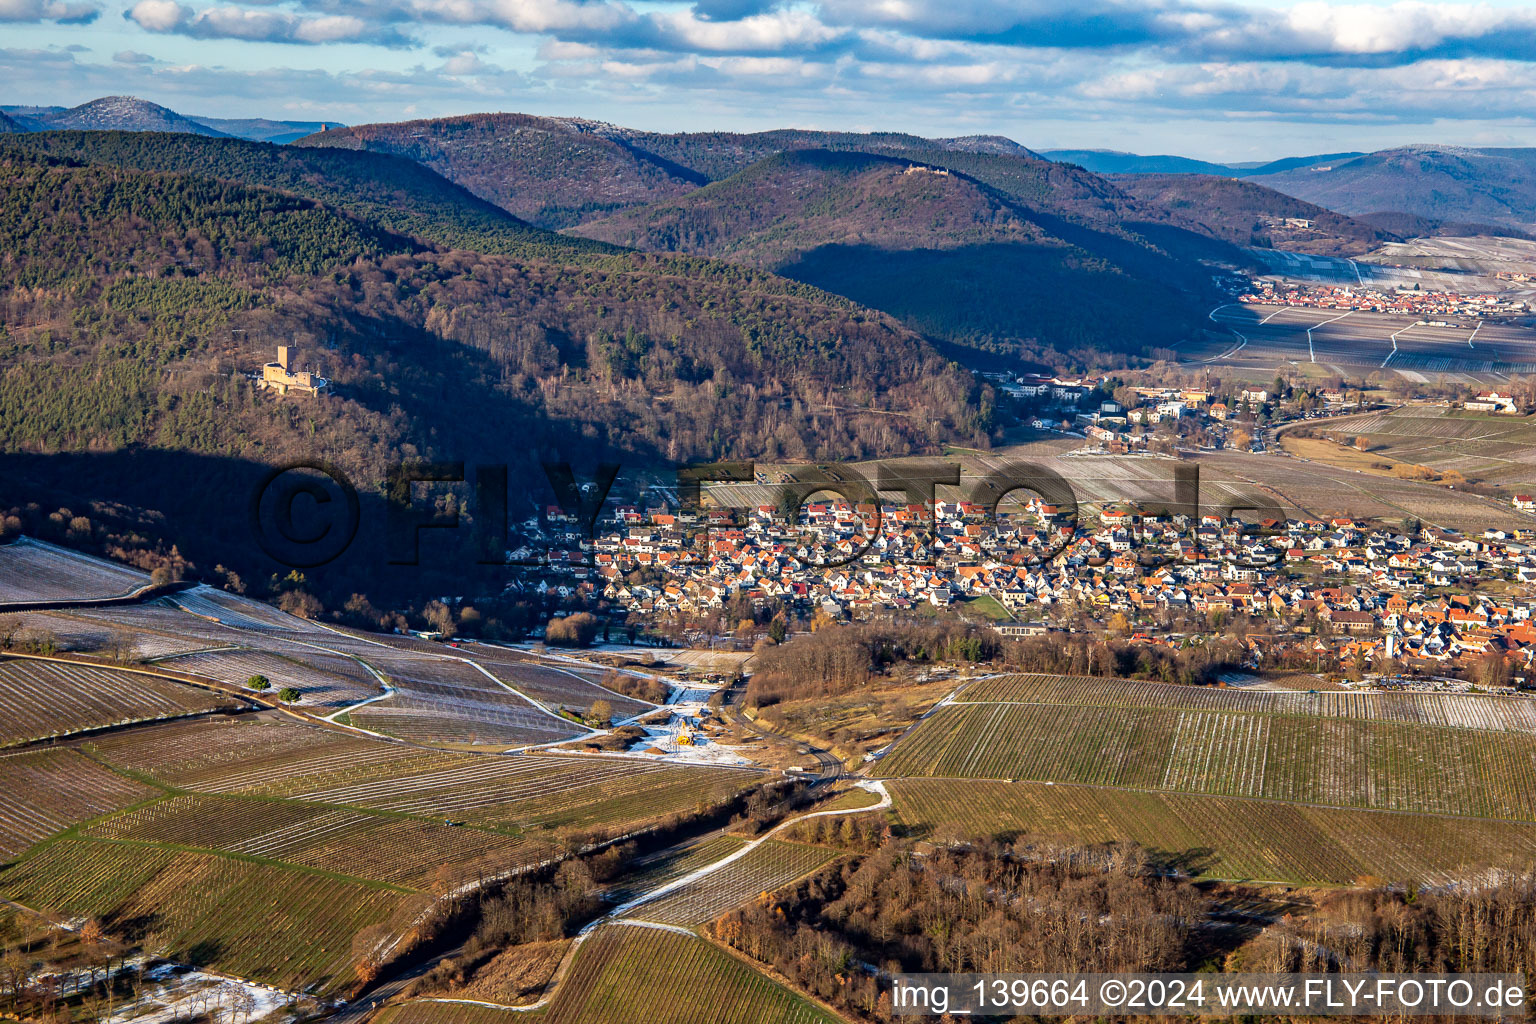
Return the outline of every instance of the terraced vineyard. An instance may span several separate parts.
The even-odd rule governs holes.
[[[468,827],[449,826],[438,820],[427,821],[312,804],[182,795],[113,816],[83,831],[87,837],[219,850],[422,889],[432,886],[440,865],[495,864],[495,871],[545,858],[558,851],[556,847]]]
[[[717,803],[758,782],[757,772],[732,769],[680,767],[655,762],[548,756],[465,757],[449,766],[415,775],[314,790],[304,795],[310,799],[430,816],[456,815],[485,825],[532,826],[557,831],[598,827],[636,827],[673,813],[693,810],[702,803]]]
[[[970,704],[944,707],[921,724],[878,763],[878,775],[1039,780],[1266,798],[1340,806],[1536,820],[1536,735],[1420,726],[1397,722],[1151,708],[1107,708],[1041,704]]]
[[[351,938],[364,928],[387,921],[400,931],[425,905],[425,898],[381,886],[222,856],[119,843],[63,839],[39,847],[27,858],[0,873],[0,894],[30,907],[76,917],[99,917],[107,927],[181,962],[206,966],[294,991],[318,984],[325,993],[350,981]]]
[[[303,705],[331,709],[345,707],[378,695],[382,691],[377,681],[365,668],[349,658],[309,651],[289,657],[263,651],[239,649],[199,652],[165,659],[157,663],[165,668],[210,679],[233,686],[243,686],[250,677],[258,674],[267,678],[274,690],[290,686],[300,690]]]
[[[287,797],[437,819],[452,817],[496,828],[530,828],[553,834],[598,828],[626,830],[727,799],[760,781],[760,773],[741,769],[685,767],[649,761],[554,755],[492,756],[429,750],[287,722],[240,721],[177,724],[145,733],[102,737],[89,748],[105,761],[197,792]]]
[[[1530,456],[1536,441],[1536,423],[1528,416],[1474,413],[1434,406],[1408,406],[1381,413],[1371,413],[1331,420],[1319,425],[1331,438],[1351,441],[1360,434],[1370,437],[1373,452],[1398,461],[1429,466],[1443,472],[1454,469],[1474,479],[1519,487],[1536,481],[1536,463]]]
[[[955,700],[960,704],[1002,702],[1136,708],[1161,708],[1245,712],[1375,720],[1536,734],[1536,700],[1472,694],[1261,691],[1252,689],[1181,685],[1135,680],[1026,674],[987,678],[965,688]]]
[[[128,723],[167,719],[238,706],[235,700],[185,684],[143,673],[89,665],[20,658],[0,659],[0,747]]]
[[[1305,883],[1347,884],[1368,877],[1426,883],[1445,882],[1490,865],[1523,870],[1536,856],[1536,825],[1462,818],[1311,807],[1274,802],[1166,793],[1125,791],[1071,785],[914,779],[889,782],[897,821],[916,832],[963,836],[1027,836],[1076,844],[1133,842],[1157,853],[1173,867],[1212,877]]]
[[[106,736],[90,741],[89,748],[107,761],[133,771],[145,773],[179,787],[212,793],[258,793],[285,797],[324,785],[335,785],[352,780],[380,779],[472,760],[469,756],[418,749],[328,729],[285,722],[216,719],[163,726],[146,732]]]
[[[607,899],[612,903],[622,903],[642,893],[659,887],[729,855],[745,844],[746,840],[729,834],[717,834],[702,840],[682,850],[673,852],[661,859],[642,863],[627,870],[620,881],[608,890]]]
[[[50,611],[13,613],[4,615],[5,622],[15,624],[18,635],[45,635],[53,640],[55,649],[62,652],[92,653],[110,656],[127,656],[141,660],[186,652],[202,646],[201,642],[150,633],[137,633],[102,620],[93,620],[74,612]]]
[[[193,615],[216,620],[233,628],[271,634],[286,633],[314,634],[318,637],[329,638],[336,635],[304,619],[289,615],[267,604],[207,586],[200,586],[194,589],[177,594],[170,600]]]
[[[126,778],[72,750],[53,748],[0,755],[0,863],[20,854],[35,843],[77,823],[159,795],[161,791]]]
[[[534,698],[555,706],[578,708],[584,712],[599,700],[607,700],[612,707],[615,720],[620,720],[642,714],[656,706],[605,689],[592,680],[583,677],[577,672],[555,666],[507,660],[495,654],[488,655],[473,651],[474,660],[483,665],[495,676]]]
[[[822,847],[769,839],[737,860],[654,899],[631,908],[622,915],[627,918],[683,926],[695,926],[711,920],[766,893],[771,893],[810,873],[836,857],[838,852]]]
[[[371,1019],[376,1024],[513,1024],[525,1020],[543,1021],[543,1014],[520,1013],[508,1009],[465,1002],[412,1001],[403,1004],[387,1006]]]
[[[560,718],[503,685],[471,664],[445,657],[430,657],[383,651],[373,652],[368,660],[396,687],[397,695],[351,712],[349,718],[358,726],[413,741],[479,743],[507,746],[556,742],[584,731],[581,726]]]
[[[711,1024],[836,1024],[838,1019],[726,952],[698,938],[668,931],[632,926],[609,925],[594,932],[577,952],[569,974],[561,983],[543,1017],[550,1024],[698,1024],[704,1018]],[[391,1017],[384,1024],[486,1024],[482,1019],[464,1020],[417,1016],[414,1003],[407,1014]]]
[[[192,643],[195,647],[238,646],[252,640],[249,634],[191,614],[162,599],[148,603],[106,608],[86,608],[70,609],[69,615],[85,620],[98,622],[136,634],[152,634]]]
[[[148,575],[126,566],[22,536],[10,544],[0,545],[0,603],[67,601],[124,596],[151,584]]]

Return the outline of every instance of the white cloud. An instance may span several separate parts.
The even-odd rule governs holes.
[[[0,0],[0,22],[41,22],[48,21],[68,23],[82,23],[94,20],[100,14],[101,6],[92,2],[67,2],[63,0]]]
[[[446,60],[440,69],[446,74],[456,76],[474,76],[496,69],[481,60],[476,54],[467,52],[458,54]]]
[[[198,38],[223,38],[250,41],[307,44],[346,42],[364,42],[387,46],[404,45],[407,41],[394,27],[375,24],[357,16],[328,14],[307,16],[276,10],[229,6],[198,10],[173,0],[140,0],[123,15],[147,31],[165,34],[178,34]]]

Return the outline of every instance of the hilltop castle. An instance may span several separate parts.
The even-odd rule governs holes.
[[[327,392],[330,386],[330,381],[309,371],[296,371],[291,368],[296,361],[297,350],[288,346],[278,346],[276,361],[264,365],[261,378],[257,382],[259,387],[273,390],[282,395],[292,394],[317,395]]]

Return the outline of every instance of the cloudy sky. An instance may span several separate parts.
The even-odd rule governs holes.
[[[1035,148],[1107,148],[1242,161],[1425,141],[1478,145],[1536,145],[1536,3],[1318,2],[1299,0],[378,0],[0,0],[0,103],[72,105],[105,94],[134,94],[191,114],[327,119],[356,123],[494,110],[588,117],[663,131],[792,127],[905,130],[930,135],[998,133]]]

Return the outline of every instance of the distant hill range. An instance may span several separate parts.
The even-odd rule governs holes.
[[[1376,154],[1324,154],[1242,166],[1104,151],[1035,151],[1000,135],[924,138],[909,133],[809,131],[661,133],[584,119],[498,113],[351,126],[258,119],[193,118],[135,98],[109,97],[73,108],[4,108],[11,122],[53,154],[69,157],[78,140],[58,128],[168,134],[140,146],[125,134],[94,148],[92,160],[119,159],[137,168],[197,173],[200,169],[175,139],[198,135],[290,143],[281,149],[233,147],[220,158],[240,170],[240,180],[317,197],[307,175],[327,183],[323,200],[418,238],[484,252],[614,251],[613,246],[729,261],[817,286],[893,316],[968,364],[1024,359],[1059,366],[1102,365],[1102,357],[1166,357],[1206,327],[1213,291],[1210,262],[1241,266],[1253,259],[1243,247],[1275,247],[1329,255],[1357,255],[1416,234],[1521,232],[1536,219],[1523,150],[1483,151],[1422,147]],[[382,179],[421,198],[402,204],[377,187]]]
[[[285,144],[316,133],[340,127],[339,122],[273,120],[264,118],[232,119],[192,116],[192,120],[226,135],[249,140],[279,144]]]
[[[1034,157],[1024,146],[995,135],[931,140],[901,133],[851,133],[786,130],[747,134],[718,132],[667,134],[639,131],[596,121],[498,113],[340,128],[300,140],[298,145],[365,150],[409,157],[428,166],[485,199],[539,226],[558,230],[636,206],[676,197],[738,172],[763,159],[788,150],[813,149],[889,152],[928,150]]]
[[[299,140],[294,148],[356,149],[414,159],[531,224],[645,250],[727,259],[805,281],[894,315],[971,362],[981,353],[1048,360],[1091,362],[1095,352],[1143,353],[1176,346],[1202,326],[1211,276],[1197,261],[1206,257],[1243,258],[1215,236],[1134,199],[1096,174],[1045,160],[1009,139],[993,136],[930,139],[908,134],[784,130],[755,133],[653,133],[597,122],[513,114],[492,114],[345,128]]]
[[[1333,164],[1364,155],[1357,152],[1325,154],[1285,158],[1273,161],[1227,164],[1204,161],[1173,155],[1145,155],[1109,150],[1043,150],[1038,154],[1043,158],[1059,162],[1072,163],[1099,174],[1198,174],[1231,177],[1248,177],[1275,173],[1302,168]]]
[[[217,137],[234,137],[263,142],[286,143],[333,126],[334,122],[207,118],[183,115],[160,105],[135,97],[110,95],[74,107],[0,106],[0,132],[65,130],[167,132]]]
[[[1432,145],[1414,145],[1372,153],[1326,167],[1300,168],[1252,177],[1253,181],[1344,214],[1357,215],[1391,212],[1444,221],[1518,228],[1523,231],[1536,230],[1536,149],[1477,149]]]

